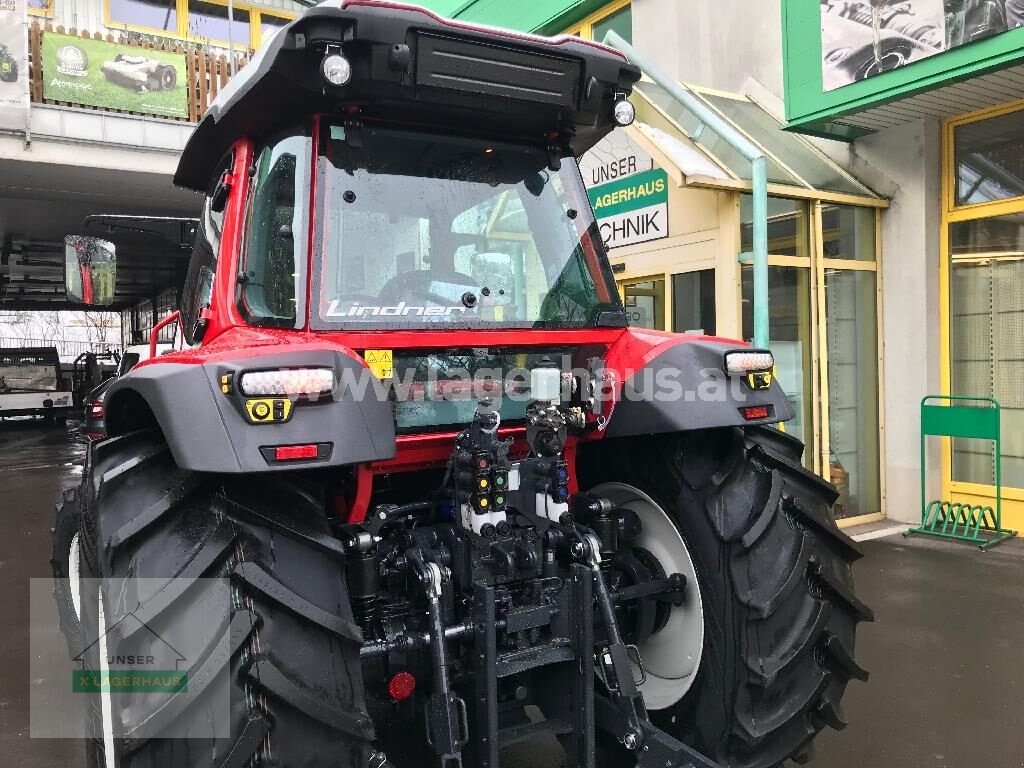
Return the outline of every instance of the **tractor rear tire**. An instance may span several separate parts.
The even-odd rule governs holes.
[[[631,485],[656,501],[676,524],[695,567],[704,619],[704,639],[700,665],[692,685],[675,705],[650,713],[655,724],[729,768],[777,768],[789,758],[801,763],[810,758],[814,736],[826,725],[839,730],[846,726],[840,702],[850,678],[868,679],[853,657],[857,622],[874,620],[872,611],[855,596],[850,564],[862,556],[858,546],[836,526],[830,510],[837,496],[835,488],[801,466],[802,443],[777,430],[725,428],[597,443],[580,454],[581,488],[611,481]]]
[[[359,656],[362,635],[353,620],[343,573],[344,552],[328,530],[323,504],[316,494],[289,476],[217,476],[179,470],[159,432],[145,430],[91,444],[81,489],[82,573],[102,586],[82,589],[82,631],[94,640],[132,614],[147,628],[186,627],[198,647],[209,649],[204,658],[187,660],[188,688],[176,693],[136,695],[110,703],[110,696],[89,693],[89,764],[127,768],[239,767],[253,765],[365,768],[375,733],[366,709]],[[124,639],[118,631],[106,634],[106,657],[155,653],[158,634],[138,631]],[[231,580],[230,615],[219,616],[203,606],[215,591],[213,577]],[[133,596],[133,579],[157,579],[164,583],[139,605]],[[211,681],[230,687],[230,710],[213,706]],[[87,668],[104,669],[97,640],[86,658]],[[201,578],[185,591],[183,579]],[[222,710],[228,722],[214,722]]]

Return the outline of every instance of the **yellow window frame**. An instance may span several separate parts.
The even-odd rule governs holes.
[[[1019,212],[1024,202],[1024,196],[995,201],[961,205],[956,204],[956,196],[955,131],[960,127],[1019,112],[1024,120],[1024,99],[958,116],[945,121],[943,133],[943,211],[949,218],[950,222],[979,219],[1003,215],[1003,211]]]
[[[54,16],[54,11],[56,0],[47,0],[47,8],[36,8],[28,7],[27,11],[29,15],[43,18],[52,19]]]
[[[111,19],[110,0],[103,0],[104,23],[111,30],[126,30],[159,36],[165,38],[214,45],[218,47],[229,48],[228,41],[189,35],[189,23],[188,0],[175,0],[176,26],[173,31],[119,22]],[[235,10],[244,11],[249,14],[249,39],[245,41],[234,41],[234,50],[256,50],[262,43],[262,18],[264,14],[277,19],[292,20],[297,16],[293,13],[282,10],[265,8],[242,3],[232,3]],[[228,3],[224,0],[202,0],[205,2],[226,7]]]
[[[593,27],[597,24],[613,14],[627,7],[631,6],[632,0],[614,0],[588,16],[573,26],[565,30],[565,34],[574,35],[578,35],[584,39],[593,40]]]
[[[949,232],[950,224],[1024,213],[1024,196],[997,201],[957,206],[955,198],[957,178],[955,158],[955,129],[962,126],[1017,112],[1024,118],[1024,100],[1016,101],[949,119],[943,122],[942,139],[942,200],[941,213],[939,290],[940,308],[940,390],[943,395],[952,395],[951,360],[951,276],[952,258]],[[966,499],[975,502],[994,498],[996,487],[952,480],[952,443],[950,438],[941,438],[942,498]],[[1004,486],[1002,490],[1003,500],[1012,503],[1003,505],[1004,525],[1020,528],[1024,515],[1024,488]]]

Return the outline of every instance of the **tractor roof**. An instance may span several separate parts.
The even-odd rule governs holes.
[[[203,191],[219,159],[238,137],[260,138],[303,117],[318,113],[342,114],[355,121],[403,123],[427,130],[451,131],[453,127],[489,138],[543,144],[569,145],[575,154],[582,154],[613,128],[612,106],[617,94],[628,94],[641,73],[620,52],[574,36],[542,37],[444,19],[420,7],[375,0],[331,0],[308,10],[275,35],[221,91],[189,139],[175,175],[175,184]],[[352,79],[342,87],[328,85],[319,70],[327,49],[339,50],[352,65]]]

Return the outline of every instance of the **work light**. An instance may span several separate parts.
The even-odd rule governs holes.
[[[299,368],[276,370],[248,372],[241,375],[239,386],[242,393],[248,396],[319,395],[331,392],[334,387],[334,374],[331,368]]]
[[[613,116],[617,125],[624,127],[633,123],[635,119],[635,108],[629,100],[624,97],[615,102],[613,109]]]
[[[328,83],[337,86],[342,86],[346,84],[350,81],[352,74],[351,64],[340,52],[328,50],[327,54],[324,58],[321,65],[321,71],[324,78]]]
[[[730,375],[744,375],[752,373],[769,372],[774,368],[774,359],[772,353],[767,351],[745,351],[740,350],[727,352],[725,356],[726,371]]]

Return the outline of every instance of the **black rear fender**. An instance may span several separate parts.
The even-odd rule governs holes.
[[[731,351],[752,351],[749,347],[723,341],[681,341],[666,349],[634,372],[627,372],[621,398],[612,412],[606,432],[607,438],[686,431],[719,427],[770,424],[790,419],[793,415],[788,399],[772,375],[769,388],[755,390],[740,376],[729,376],[725,370],[725,353]],[[747,408],[766,408],[766,415],[752,419]]]
[[[162,430],[178,466],[182,469],[223,473],[245,473],[344,465],[393,458],[396,447],[391,403],[380,397],[370,381],[361,397],[357,386],[338,386],[338,382],[366,382],[371,375],[361,361],[332,350],[315,350],[194,364],[160,361],[137,368],[111,385],[106,408],[108,435],[114,436],[156,424]],[[320,367],[334,369],[335,392],[315,398],[280,398],[242,395],[238,383],[243,372],[297,367]],[[288,400],[285,419],[256,421],[246,406],[260,400],[269,401],[272,417],[275,401]],[[276,446],[318,445],[316,458],[276,459]],[[229,392],[222,391],[222,380],[227,375]]]

